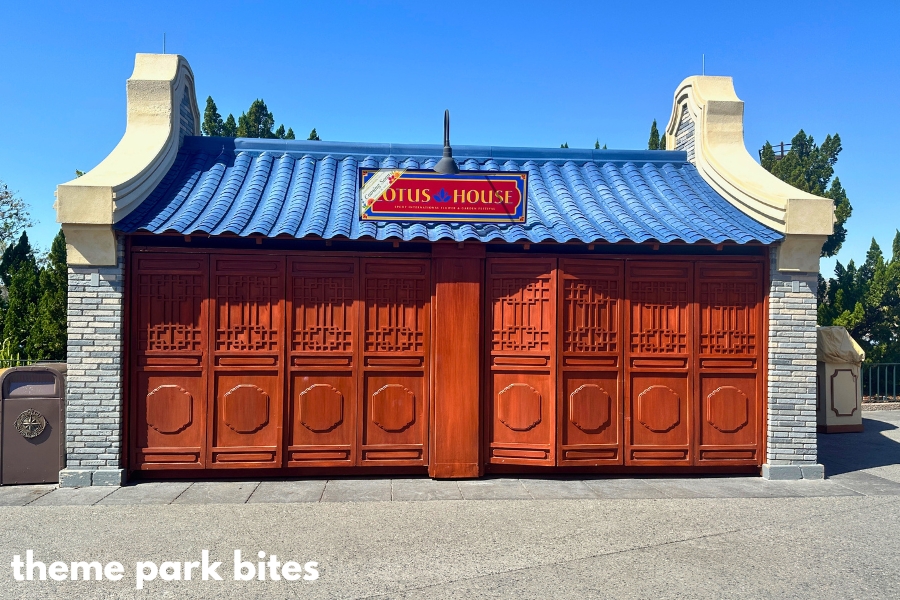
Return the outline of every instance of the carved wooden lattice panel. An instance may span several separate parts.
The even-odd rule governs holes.
[[[761,261],[731,262],[704,262],[696,264],[696,288],[699,322],[698,333],[699,367],[697,373],[700,413],[696,464],[723,465],[760,465],[762,460],[760,424],[764,423],[762,416],[764,408],[764,389],[762,378],[763,335],[764,265]]]
[[[688,351],[688,335],[686,314],[688,302],[688,281],[657,281],[630,281],[630,297],[632,305],[631,338],[631,353],[671,354],[676,353],[682,354]]]
[[[426,287],[427,281],[422,277],[381,277],[369,276],[365,282],[366,317],[365,322],[365,352],[424,352],[425,328],[422,311],[430,291]]]
[[[254,274],[219,274],[216,278],[216,290],[218,311],[215,335],[215,351],[276,351],[279,346],[279,336],[278,325],[273,307],[278,305],[283,294],[283,277],[280,272],[272,275]]]
[[[563,352],[616,352],[618,348],[618,301],[620,293],[619,281],[603,279],[563,279]]]
[[[561,353],[557,383],[557,404],[560,417],[557,444],[557,464],[576,466],[621,465],[623,461],[623,416],[619,377],[622,347],[621,339],[624,286],[624,261],[612,259],[563,258],[559,260],[560,344]]]
[[[553,294],[551,276],[547,275],[538,277],[521,277],[501,276],[493,277],[491,281],[491,289],[493,312],[491,336],[492,350],[502,352],[549,352],[551,348],[553,322],[551,320]]]
[[[206,383],[208,314],[206,306],[209,292],[208,257],[204,255],[161,252],[157,253],[134,253],[131,258],[132,272],[129,301],[133,309],[129,324],[131,345],[131,375],[127,401],[131,415],[130,424],[131,455],[133,468],[144,470],[159,469],[197,469],[207,466],[203,450],[206,443],[207,403]]]
[[[760,298],[760,285],[755,282],[727,281],[701,281],[699,285],[701,314],[700,333],[700,353],[719,355],[756,354],[758,350],[757,316],[754,309]]]
[[[138,351],[192,352],[201,350],[202,344],[201,303],[206,294],[204,287],[204,277],[199,274],[155,273],[139,273],[137,277],[137,300],[139,308],[141,325],[138,331]]]
[[[554,391],[558,293],[556,281],[557,260],[553,259],[490,258],[486,261],[487,277],[487,304],[486,343],[489,359],[489,416],[486,454],[492,464],[555,465],[556,399]]]
[[[335,276],[293,276],[293,299],[295,310],[293,329],[291,334],[292,350],[298,352],[348,352],[352,350],[353,342],[352,305],[354,301],[354,278]]]
[[[431,287],[429,277],[431,269],[430,261],[419,259],[372,258],[361,260],[364,338],[362,353],[358,441],[360,465],[400,465],[411,466],[427,464],[428,417],[429,411],[429,326]]]

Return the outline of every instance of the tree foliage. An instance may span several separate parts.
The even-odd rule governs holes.
[[[36,326],[25,347],[25,354],[30,358],[42,360],[65,360],[67,339],[67,274],[66,243],[64,234],[61,229],[52,242],[46,265],[40,272],[39,281],[41,297],[37,308]]]
[[[207,99],[203,122],[201,128],[203,135],[212,136],[281,139],[296,139],[292,128],[285,129],[283,124],[273,131],[275,122],[274,116],[263,100],[259,99],[253,101],[248,110],[241,114],[236,122],[233,113],[223,120],[213,99],[210,95]]]
[[[845,268],[839,261],[835,266],[835,277],[825,281],[820,275],[819,290],[818,322],[821,326],[836,325],[845,327],[849,332],[863,347],[867,355],[867,362],[900,362],[900,230],[893,239],[891,259],[886,260],[879,246],[873,238],[863,264],[858,268],[852,259]]]
[[[660,135],[657,127],[657,123],[655,119],[654,119],[651,126],[649,139],[648,142],[648,150],[660,150]]]
[[[313,128],[310,133],[307,139],[313,141],[321,141],[321,139],[318,134],[316,128]]]
[[[40,297],[40,286],[38,265],[26,234],[24,232],[18,242],[4,253],[0,268],[7,291],[7,302],[3,322],[3,338],[10,341],[12,351],[29,358],[27,349],[29,338],[35,328]]]
[[[224,122],[212,97],[208,96],[204,113],[204,117],[201,126],[201,131],[204,136],[223,136],[224,126]]]
[[[847,233],[845,225],[852,213],[852,207],[845,191],[837,177],[832,178],[834,174],[834,166],[842,149],[840,135],[828,135],[822,145],[815,144],[813,137],[807,134],[801,129],[791,142],[791,149],[782,157],[777,157],[771,144],[767,141],[761,152],[761,165],[775,176],[796,188],[812,194],[832,199],[835,204],[835,214],[836,220],[833,234],[829,236],[822,250],[822,256],[829,257],[837,254],[846,238]]]
[[[4,252],[24,229],[33,225],[27,204],[12,191],[8,187],[6,183],[0,180],[0,252]]]

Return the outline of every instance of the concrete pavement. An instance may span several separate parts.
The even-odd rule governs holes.
[[[821,458],[830,479],[818,482],[770,482],[755,478],[587,478],[575,479],[509,478],[456,482],[404,479],[144,483],[120,488],[65,490],[41,485],[0,488],[0,586],[0,598],[41,598],[58,595],[74,598],[581,598],[758,597],[895,598],[900,582],[900,412],[866,414],[866,433],[820,436]],[[37,561],[121,561],[126,572],[122,581],[14,581],[10,560],[33,549]],[[235,548],[255,562],[259,551],[303,564],[314,560],[321,577],[314,581],[234,581],[232,561]],[[204,548],[220,566],[223,581],[149,581],[141,591],[135,589],[137,561],[198,561]]]

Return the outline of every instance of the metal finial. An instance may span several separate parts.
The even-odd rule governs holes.
[[[452,156],[452,149],[450,145],[449,136],[450,121],[449,110],[445,110],[444,119],[444,140],[443,155],[439,162],[434,166],[434,171],[443,174],[455,174],[459,172],[458,166]]]

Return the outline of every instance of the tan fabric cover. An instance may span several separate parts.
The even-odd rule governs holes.
[[[817,360],[830,363],[847,363],[860,365],[865,358],[865,353],[859,345],[850,335],[844,327],[839,326],[817,327]]]

